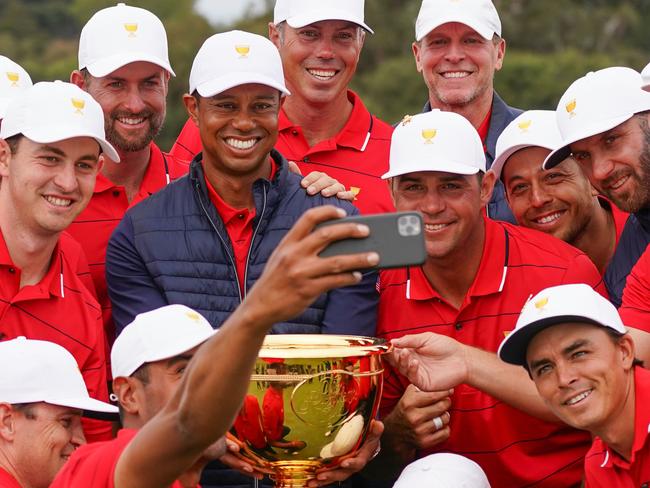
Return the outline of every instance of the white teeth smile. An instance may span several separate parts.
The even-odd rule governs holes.
[[[425,224],[425,230],[428,231],[432,232],[434,231],[438,231],[442,229],[447,227],[450,224]]]
[[[539,224],[547,224],[555,221],[561,217],[562,213],[560,212],[556,212],[556,213],[535,219],[535,222]]]
[[[141,123],[146,119],[142,118],[119,118],[118,120],[122,123],[128,125],[137,125]]]
[[[470,75],[470,73],[465,71],[462,71],[458,72],[446,72],[441,74],[445,78],[462,78],[466,77]]]
[[[71,205],[72,204],[72,200],[59,198],[51,196],[45,196],[44,198],[51,204],[55,206],[62,207],[67,207]]]
[[[235,148],[244,150],[252,148],[257,142],[257,139],[253,139],[243,140],[232,138],[227,138],[225,141],[228,145]]]
[[[624,176],[616,181],[612,184],[610,186],[611,189],[615,190],[619,188],[627,181],[628,177],[629,176]]]
[[[336,71],[332,70],[324,70],[308,69],[307,71],[313,76],[321,80],[328,80],[335,76],[336,75]]]
[[[582,393],[571,398],[564,403],[567,405],[573,405],[583,400],[589,396],[592,392],[594,390],[589,390],[587,391]]]

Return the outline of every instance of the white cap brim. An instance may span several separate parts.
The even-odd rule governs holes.
[[[351,22],[361,27],[369,33],[374,34],[374,31],[366,24],[358,19],[353,17],[349,12],[341,11],[332,9],[332,10],[325,9],[320,11],[314,11],[307,13],[292,16],[286,19],[287,24],[293,28],[300,28],[318,22],[329,20],[338,20]]]
[[[104,139],[97,138],[94,134],[82,131],[72,132],[64,125],[62,125],[56,130],[49,126],[46,133],[42,133],[35,129],[25,130],[21,133],[29,139],[37,143],[46,144],[57,142],[78,137],[86,137],[93,138],[100,146],[102,150],[112,161],[119,162],[120,158],[119,155],[112,145]]]
[[[543,163],[543,169],[549,169],[559,164],[571,154],[570,145],[578,141],[597,135],[614,128],[633,117],[636,113],[631,113],[600,121],[580,131],[577,131],[568,138],[563,141],[563,146],[557,148],[550,153]]]
[[[515,145],[511,147],[506,150],[495,159],[490,169],[496,174],[497,178],[501,179],[501,175],[506,162],[513,154],[520,150],[532,147],[540,147],[548,150],[553,152],[554,148],[540,143],[538,144],[521,144]]]
[[[88,63],[85,67],[92,76],[100,78],[106,76],[115,71],[133,62],[148,62],[159,66],[167,71],[173,76],[176,76],[169,63],[160,58],[144,52],[130,52],[126,53],[121,53],[108,57],[102,59],[92,63]]]
[[[478,20],[463,18],[459,18],[456,14],[443,17],[439,17],[424,24],[418,28],[418,33],[416,37],[416,41],[420,41],[431,32],[440,26],[449,23],[459,23],[470,27],[486,40],[490,40],[494,37],[495,31],[487,27]]]
[[[247,84],[261,84],[278,90],[284,95],[290,95],[289,90],[275,79],[260,74],[248,72],[232,72],[220,77],[197,85],[196,89],[201,97],[207,98],[211,97],[235,87]]]
[[[88,397],[85,398],[81,397],[75,398],[53,398],[42,400],[46,403],[83,410],[85,412],[94,412],[106,414],[118,414],[119,410],[116,406]]]
[[[3,119],[7,109],[12,99],[0,98],[0,120]]]
[[[450,161],[444,162],[436,162],[435,165],[430,162],[409,165],[409,168],[400,168],[386,173],[380,178],[386,179],[407,174],[419,172],[444,172],[453,174],[468,175],[473,175],[479,173],[481,170],[475,166],[471,166],[466,164]]]

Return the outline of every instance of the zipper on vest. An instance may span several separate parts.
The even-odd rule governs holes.
[[[266,183],[262,183],[263,189],[263,204],[262,211],[257,224],[255,228],[252,236],[251,241],[247,255],[245,270],[243,291],[244,289],[244,298],[247,293],[247,281],[249,265],[251,252],[253,245],[254,241],[260,226],[266,209],[267,201],[267,190]]]
[[[229,250],[226,242],[218,231],[217,227],[212,219],[209,214],[205,206],[201,197],[200,185],[198,181],[195,184],[195,188],[198,193],[198,199],[202,209],[210,224],[222,243],[233,269],[235,273],[236,281],[236,286],[238,293],[240,304],[243,300],[242,296],[241,289],[239,285],[239,279],[237,274],[237,270],[234,259]]]

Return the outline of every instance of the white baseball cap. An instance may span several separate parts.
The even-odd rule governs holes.
[[[0,402],[14,404],[44,402],[54,405],[79,409],[89,413],[118,414],[117,407],[95,399],[90,398],[78,365],[71,353],[56,343],[19,337],[15,339],[0,342]]]
[[[119,155],[110,143],[105,139],[104,118],[101,106],[86,92],[75,85],[60,81],[40,82],[27,89],[23,94],[12,101],[7,108],[0,130],[0,138],[4,139],[20,134],[35,142],[45,144],[78,137],[90,137],[96,140],[105,154],[113,161],[119,161]]]
[[[612,129],[632,118],[637,113],[650,110],[650,93],[643,90],[641,75],[635,70],[625,67],[610,67],[599,71],[591,72],[572,83],[562,96],[556,110],[557,124],[563,139],[562,145],[550,154],[544,162],[544,168],[548,169],[558,164],[570,155],[570,144]]]
[[[0,55],[0,119],[3,119],[8,105],[14,98],[23,92],[28,88],[32,86],[32,81],[28,73],[19,65],[6,56]]]
[[[147,312],[138,314],[132,322],[124,328],[120,335],[116,338],[111,351],[111,364],[113,378],[122,377],[128,377],[144,364],[174,357],[184,353],[203,343],[217,332],[201,314],[183,305],[174,304],[166,306]]]
[[[147,10],[118,3],[117,6],[105,8],[95,13],[81,30],[78,56],[80,69],[86,68],[92,76],[103,77],[130,63],[138,61],[150,62],[159,66],[175,76],[170,64],[168,56],[168,47],[166,31],[160,19]]]
[[[274,15],[273,22],[276,26],[282,22],[286,21],[288,13],[290,0],[276,0],[274,8]]]
[[[528,345],[535,335],[544,329],[557,324],[572,322],[587,323],[609,328],[623,335],[627,332],[614,305],[588,285],[584,284],[565,284],[544,289],[526,302],[517,321],[515,329],[506,338],[501,344],[498,351],[499,356],[504,362],[525,366]]]
[[[300,28],[320,21],[331,20],[338,20],[347,21],[358,25],[370,33],[374,33],[372,29],[365,23],[365,17],[364,10],[365,4],[364,0],[284,0],[288,3],[285,8],[286,20],[289,25],[294,28]]]
[[[481,467],[475,462],[465,457],[450,453],[437,453],[419,459],[406,466],[392,488],[427,488],[431,487],[442,488],[491,488],[488,479]]]
[[[200,48],[192,64],[189,81],[189,93],[196,91],[203,97],[211,97],[234,87],[246,84],[260,84],[272,87],[287,95],[291,94],[285,86],[283,67],[279,52],[273,43],[266,38],[256,34],[236,30],[223,33],[216,34],[208,38]]]
[[[646,90],[650,89],[650,62],[649,64],[645,66],[641,73],[642,79],[642,87],[645,91]]]
[[[530,147],[540,147],[552,151],[562,145],[562,139],[557,124],[555,111],[543,110],[531,110],[522,113],[505,128],[499,137],[496,144],[496,157],[491,167],[497,178],[501,177],[502,170],[509,157],[519,150]]]
[[[416,22],[416,41],[421,41],[425,36],[438,27],[446,23],[455,22],[466,25],[474,30],[485,39],[491,40],[495,34],[501,36],[502,27],[498,13],[491,0],[423,0]]]
[[[433,171],[467,175],[471,175],[486,170],[486,161],[482,142],[476,130],[466,118],[453,112],[445,112],[436,109],[413,116],[406,116],[397,126],[392,135],[389,160],[389,171],[382,176],[383,179],[420,171]]]

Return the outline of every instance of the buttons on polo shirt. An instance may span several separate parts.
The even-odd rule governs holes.
[[[303,160],[303,162],[310,162],[310,158],[308,157],[304,157]]]
[[[120,195],[120,191],[118,190],[113,190],[113,192],[112,193],[114,197],[119,197]]]
[[[298,136],[299,132],[295,129],[294,129],[291,131],[292,135],[297,136]]]
[[[237,218],[241,219],[240,220],[245,218],[245,215],[242,213],[241,213],[237,215]]]
[[[11,274],[15,274],[16,272],[15,268],[12,267],[8,269],[8,272]]]
[[[461,323],[456,323],[454,327],[458,331],[462,330],[463,327]]]

